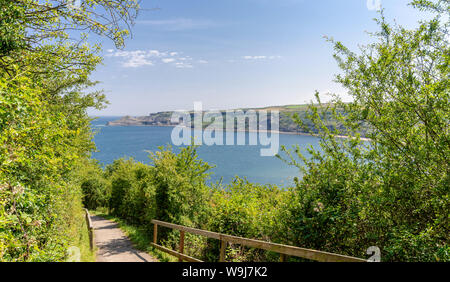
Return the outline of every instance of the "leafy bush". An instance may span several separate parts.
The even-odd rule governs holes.
[[[194,226],[201,222],[204,222],[208,212],[208,205],[209,189],[205,183],[209,175],[208,170],[212,167],[197,157],[196,146],[190,146],[186,148],[183,148],[179,154],[173,153],[170,147],[166,149],[160,148],[161,150],[151,154],[150,157],[154,164],[153,184],[155,185],[157,210],[156,217],[160,220],[190,226]]]
[[[87,108],[101,109],[106,101],[102,92],[86,93],[86,89],[94,85],[88,78],[91,73],[100,62],[98,46],[88,46],[85,30],[110,37],[120,47],[128,33],[121,25],[133,21],[138,4],[132,0],[125,0],[114,3],[94,0],[78,9],[72,9],[59,1],[18,0],[14,1],[0,1],[0,102],[0,261],[64,261],[67,256],[67,247],[81,244],[80,235],[84,234],[83,227],[84,217],[79,179],[74,173],[95,148]],[[102,183],[91,180],[83,184],[86,190],[89,185],[95,193],[85,198],[87,205],[99,205],[98,191]],[[100,8],[108,10],[110,17],[100,17],[91,11]],[[73,40],[79,31],[79,40]],[[120,19],[115,18],[119,13]]]
[[[210,192],[209,187],[205,184],[209,176],[208,170],[212,167],[198,158],[197,152],[195,146],[190,146],[186,148],[182,148],[179,154],[172,152],[171,147],[165,148],[161,147],[159,151],[151,153],[150,157],[154,165],[154,170],[152,183],[155,188],[156,214],[156,219],[182,225],[199,228],[207,228],[206,224],[209,213],[209,200]],[[160,240],[169,246],[176,246],[179,241],[179,232],[162,229],[159,233]],[[193,246],[187,245],[185,250],[189,253],[198,251],[199,246]]]
[[[121,159],[116,161],[106,168],[106,175],[110,183],[111,196],[108,206],[112,213],[134,223],[149,223],[155,216],[155,205],[154,188],[151,184],[151,178],[152,168],[146,165],[140,163],[136,163],[132,160],[125,160]]]
[[[449,92],[449,56],[448,19],[442,17],[450,9],[448,1],[413,1],[412,6],[438,13],[434,19],[420,23],[416,30],[408,30],[399,26],[391,26],[382,15],[378,21],[381,30],[375,35],[379,41],[362,48],[361,54],[353,53],[341,43],[332,40],[336,51],[336,58],[343,72],[336,78],[354,99],[351,103],[343,103],[338,97],[325,108],[311,106],[308,116],[319,130],[321,150],[310,149],[310,158],[305,157],[297,149],[295,154],[287,152],[286,162],[300,167],[304,174],[303,180],[297,180],[296,196],[289,205],[289,215],[285,228],[294,227],[285,233],[298,245],[362,257],[369,246],[377,246],[382,249],[382,261],[449,261],[449,189],[450,185],[449,170],[450,141],[448,127],[450,117]],[[324,111],[332,112],[335,119],[340,121],[346,130],[331,129],[326,126]],[[369,141],[362,140],[359,133],[363,124],[370,129],[367,134]],[[350,135],[348,139],[335,138],[344,134]],[[340,114],[339,109],[343,109],[345,114]],[[302,160],[302,165],[297,162],[298,158]]]
[[[87,161],[87,159],[84,164],[79,166],[75,176],[79,179],[81,190],[83,194],[83,203],[84,207],[94,210],[100,207],[104,207],[108,205],[108,202],[111,196],[111,192],[109,188],[107,180],[103,177],[103,171],[97,161],[91,160]]]
[[[232,183],[224,187],[215,190],[211,201],[212,211],[209,223],[210,230],[226,234],[248,238],[260,239],[265,241],[280,242],[279,234],[276,234],[276,229],[280,208],[290,192],[280,189],[275,186],[256,184],[251,183],[246,180],[236,178]],[[250,250],[239,245],[231,246],[228,250],[229,254],[228,259],[232,261],[270,261],[271,259],[265,251],[257,250]],[[208,260],[218,260],[220,244],[217,240],[210,240],[210,249],[207,253]]]

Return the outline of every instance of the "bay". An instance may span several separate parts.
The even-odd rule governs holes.
[[[290,166],[275,157],[261,157],[260,151],[263,146],[237,146],[209,146],[203,145],[198,148],[199,157],[210,164],[216,166],[212,169],[211,182],[221,181],[226,184],[231,182],[237,176],[248,179],[252,183],[271,184],[286,187],[292,185],[294,177],[301,177],[301,173],[296,167]],[[92,122],[92,127],[97,133],[94,139],[98,152],[93,153],[92,157],[97,160],[103,165],[111,164],[115,159],[124,158],[130,158],[143,163],[151,164],[147,151],[157,151],[159,146],[172,145],[171,138],[172,127],[159,127],[121,126],[115,127],[105,126],[108,121],[116,120],[121,117],[100,117]],[[312,136],[283,134],[279,135],[280,144],[289,148],[296,144],[300,145],[302,152],[306,152],[307,146],[318,146],[318,138]],[[181,147],[173,146],[175,152],[179,151]],[[256,133],[247,133],[247,139],[249,134],[258,134]]]

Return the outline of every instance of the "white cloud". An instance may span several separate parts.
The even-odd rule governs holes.
[[[265,59],[268,57],[264,56],[244,56],[243,59],[248,60],[258,60]]]
[[[108,52],[107,56],[110,57],[117,57],[124,58],[122,65],[127,68],[134,68],[149,65],[153,65],[153,62],[148,58],[151,57],[148,53],[144,51],[139,50],[137,51],[116,51],[116,52],[108,50]]]
[[[181,62],[176,62],[175,65],[176,68],[193,68],[193,65],[189,63]]]
[[[161,60],[163,61],[161,62],[168,63],[174,62],[177,60],[173,58],[165,58]]]
[[[166,57],[168,56],[168,52],[163,52],[156,50],[152,50],[148,51],[149,53],[149,55],[157,57]]]
[[[252,61],[261,60],[270,60],[279,59],[282,57],[280,56],[271,56],[260,55],[256,56],[243,56],[242,58],[245,60],[254,60]]]
[[[132,58],[128,61],[124,63],[123,64],[124,68],[125,67],[135,68],[148,65],[149,66],[153,65],[153,62],[145,59],[146,58],[137,57],[133,57],[135,58]]]
[[[136,68],[146,66],[152,66],[156,64],[161,63],[171,65],[177,68],[194,68],[192,57],[188,56],[180,56],[180,52],[176,52],[153,50],[119,51],[115,51],[111,49],[107,51],[106,57],[121,58],[121,63],[123,67],[128,68]],[[208,62],[204,60],[198,60],[195,62],[203,64]]]

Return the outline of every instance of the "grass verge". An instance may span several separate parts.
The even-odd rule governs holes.
[[[81,254],[81,261],[84,262],[95,262],[96,260],[96,254],[95,256],[96,250],[94,246],[94,250],[90,250],[90,240],[89,233],[87,225],[86,220],[83,220],[83,223],[81,227],[80,237],[79,242]]]
[[[65,204],[67,210],[65,214],[64,221],[67,226],[66,233],[68,240],[68,256],[67,261],[72,262],[96,262],[96,250],[91,250],[89,232],[87,224],[85,211],[82,205],[81,194],[76,190],[66,197],[69,199]],[[75,246],[75,249],[71,248]]]

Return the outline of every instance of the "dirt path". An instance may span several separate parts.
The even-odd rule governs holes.
[[[117,223],[98,216],[91,216],[92,223],[94,230],[95,243],[98,249],[97,254],[97,262],[156,262],[157,260],[146,253],[135,249],[130,241],[120,229]]]

